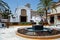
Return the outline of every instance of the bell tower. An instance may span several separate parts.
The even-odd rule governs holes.
[[[28,3],[24,6],[30,8],[30,4]]]

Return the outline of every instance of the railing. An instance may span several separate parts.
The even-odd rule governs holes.
[[[1,19],[1,22],[8,22],[8,19]]]

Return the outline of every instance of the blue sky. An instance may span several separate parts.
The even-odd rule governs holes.
[[[39,0],[2,0],[5,1],[7,4],[8,2],[8,6],[9,5],[12,12],[13,13],[14,13],[16,8],[17,8],[17,6],[23,6],[28,3],[32,4],[31,5],[31,9],[36,10],[37,10],[37,5],[39,2]],[[53,1],[57,1],[59,0],[55,0]],[[17,5],[17,4],[18,4],[19,5]]]

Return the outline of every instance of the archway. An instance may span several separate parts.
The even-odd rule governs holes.
[[[21,18],[20,22],[26,22],[27,21],[27,17],[25,16],[20,16],[20,20]]]
[[[26,22],[27,20],[26,10],[25,9],[21,9],[20,21],[21,22]]]
[[[51,16],[50,19],[50,23],[53,24],[54,24],[54,16]]]

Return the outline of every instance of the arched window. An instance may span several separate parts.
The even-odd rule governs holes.
[[[57,16],[58,20],[60,20],[60,14],[58,15]]]
[[[25,9],[21,9],[21,16],[26,16],[26,10]]]

